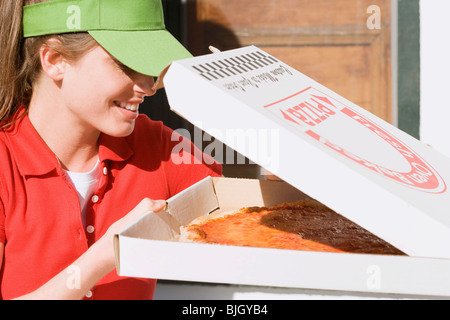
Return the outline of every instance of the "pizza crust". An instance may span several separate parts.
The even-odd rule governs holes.
[[[177,240],[183,242],[198,242],[202,243],[202,242],[206,243],[205,238],[206,240],[206,235],[203,231],[199,226],[208,222],[209,221],[213,220],[232,214],[236,213],[236,210],[229,210],[227,211],[214,213],[208,214],[210,215],[201,216],[193,220],[190,224],[186,226],[182,226],[180,229],[180,234]]]

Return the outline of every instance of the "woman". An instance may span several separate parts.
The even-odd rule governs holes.
[[[113,235],[146,212],[162,210],[168,198],[207,176],[221,175],[221,166],[208,160],[201,164],[177,165],[171,161],[171,152],[181,138],[173,139],[173,132],[160,123],[138,114],[138,107],[145,97],[155,94],[153,77],[172,61],[190,56],[186,50],[165,30],[160,0],[78,0],[55,0],[51,1],[11,0],[0,3],[0,72],[0,260],[0,286],[2,298],[47,299],[152,299],[156,281],[151,279],[120,278],[114,269]]]

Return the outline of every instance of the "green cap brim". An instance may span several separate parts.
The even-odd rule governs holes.
[[[23,7],[23,33],[25,38],[46,35],[87,31],[102,47],[123,64],[136,71],[151,76],[156,76],[173,61],[191,57],[191,54],[165,29],[163,9],[161,0],[51,0]]]
[[[93,30],[88,32],[103,48],[115,58],[128,67],[140,73],[151,76],[156,76],[173,61],[193,57],[167,30],[150,30],[128,31],[102,30]]]

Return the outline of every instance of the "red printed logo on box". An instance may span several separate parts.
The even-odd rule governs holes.
[[[341,102],[318,90],[310,87],[291,96],[266,106],[265,107],[298,129],[304,132],[323,145],[352,161],[378,174],[414,189],[432,193],[442,193],[446,191],[446,184],[437,172],[413,150],[373,121],[351,109]],[[343,122],[351,124],[352,130],[357,129],[353,132],[356,136],[360,134],[370,138],[372,143],[369,148],[380,148],[380,150],[395,150],[397,154],[396,158],[401,160],[404,169],[392,168],[372,160],[359,153],[364,149],[365,145],[356,147],[351,151],[341,144],[346,137],[339,139],[341,132],[337,132],[335,127],[327,131],[326,122],[333,117],[338,118]],[[371,150],[373,154],[378,150]]]

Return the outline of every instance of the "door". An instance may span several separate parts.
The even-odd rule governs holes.
[[[391,57],[390,46],[391,42],[390,7],[391,0],[187,0],[187,46],[196,55],[208,53],[208,46],[212,45],[222,50],[235,48],[254,44],[351,101],[389,122],[392,122],[391,79]]]

